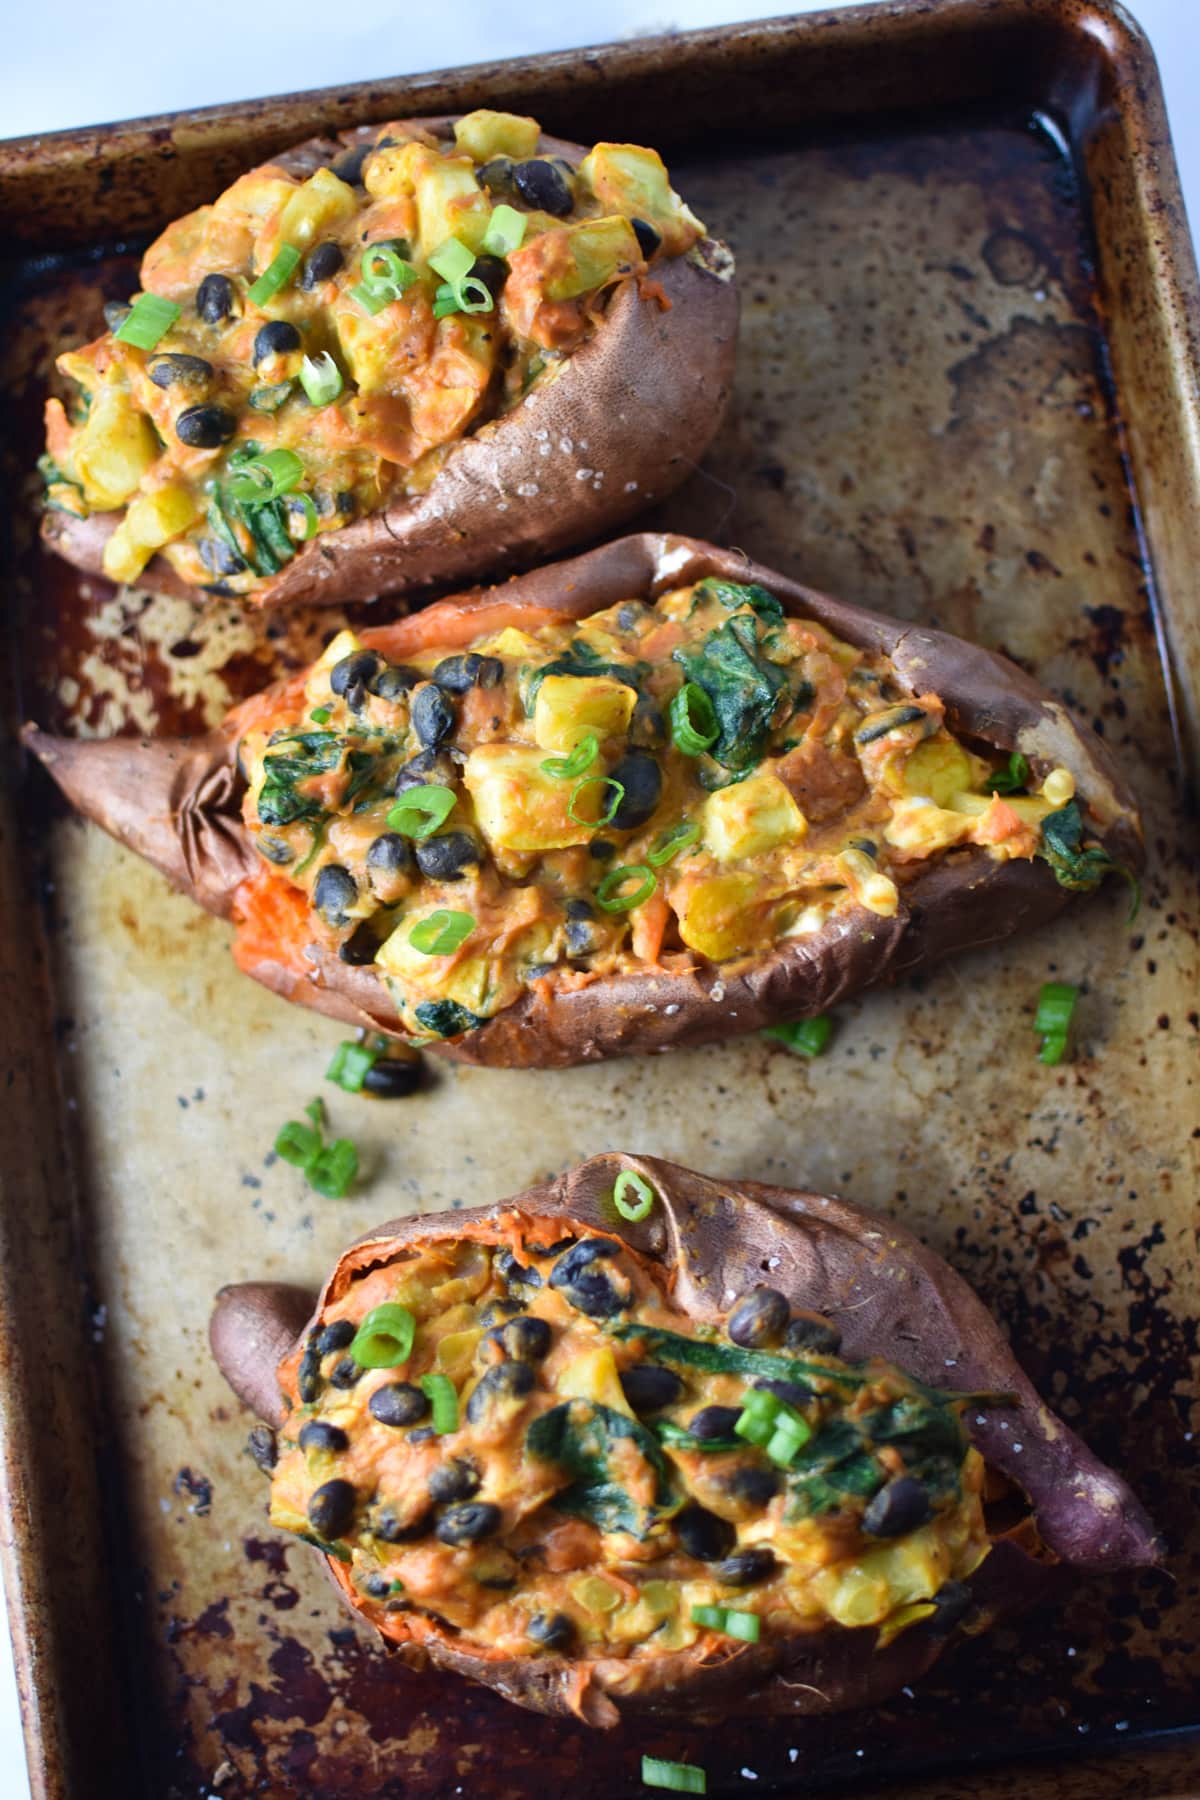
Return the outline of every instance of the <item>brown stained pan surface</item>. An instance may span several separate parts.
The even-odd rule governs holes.
[[[759,1041],[547,1075],[444,1070],[415,1101],[373,1107],[325,1089],[334,1125],[359,1139],[367,1185],[344,1203],[321,1201],[268,1152],[274,1130],[316,1091],[337,1030],[271,1000],[231,969],[224,933],[100,835],[59,817],[46,839],[47,784],[29,785],[25,848],[52,881],[59,1019],[93,1283],[107,1310],[98,1336],[127,1540],[113,1548],[152,1794],[499,1799],[567,1790],[585,1800],[637,1793],[640,1752],[704,1761],[711,1793],[795,1792],[900,1779],[925,1796],[1193,1793],[1186,1771],[1157,1786],[1148,1748],[1108,1773],[1044,1778],[1009,1758],[1124,1746],[1196,1720],[1200,1673],[1200,1536],[1193,1451],[1197,1340],[1193,1215],[1197,977],[1195,891],[1144,569],[1105,378],[1084,219],[1067,162],[1015,112],[711,151],[678,147],[671,158],[682,192],[734,245],[742,280],[743,320],[736,403],[707,464],[655,523],[732,543],[818,587],[1003,648],[1066,698],[1123,756],[1148,818],[1147,903],[1132,930],[1115,892],[1038,935],[845,1007],[831,1052],[811,1066]],[[904,1217],[969,1278],[1007,1326],[1036,1385],[1136,1489],[1169,1540],[1166,1570],[1092,1583],[948,1659],[911,1696],[868,1716],[706,1733],[635,1731],[603,1744],[574,1726],[530,1719],[466,1685],[393,1669],[343,1618],[310,1553],[267,1530],[263,1481],[241,1449],[248,1426],[207,1361],[202,1330],[217,1285],[252,1275],[314,1283],[353,1234],[386,1214],[490,1200],[614,1146],[668,1155],[713,1173],[837,1191]],[[271,674],[305,662],[341,617],[261,619],[115,593],[30,548],[14,595],[25,715],[67,730],[199,729]],[[104,259],[29,287],[5,333],[5,388],[17,410],[5,490],[27,502],[49,351],[95,330],[102,296],[128,293],[133,260]],[[1055,977],[1084,985],[1076,1058],[1055,1072],[1036,1064],[1031,1019],[1039,983]]]

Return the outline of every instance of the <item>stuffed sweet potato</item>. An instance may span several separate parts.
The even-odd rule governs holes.
[[[147,252],[134,305],[111,308],[111,330],[59,361],[82,395],[70,418],[57,398],[48,402],[46,541],[81,568],[158,591],[243,595],[255,605],[348,601],[503,569],[605,533],[681,482],[714,434],[730,388],[738,317],[731,258],[679,199],[656,152],[627,144],[575,145],[544,137],[532,118],[481,110],[461,117],[407,120],[312,141],[244,175],[214,203],[172,224]]]
[[[210,1327],[214,1354],[239,1395],[278,1432],[258,1453],[272,1470],[271,1521],[317,1542],[344,1597],[403,1657],[426,1656],[532,1708],[611,1726],[627,1711],[812,1713],[875,1703],[924,1672],[959,1628],[975,1636],[1004,1610],[1037,1594],[1057,1564],[1111,1570],[1155,1560],[1154,1532],[1134,1497],[1039,1400],[972,1290],[901,1227],[839,1200],[747,1183],[716,1182],[657,1159],[607,1155],[494,1207],[399,1220],[365,1236],[340,1259],[306,1325],[307,1297],[277,1285],[248,1284],[223,1290]]]
[[[238,965],[280,993],[346,1020],[486,1064],[551,1066],[726,1036],[822,1011],[850,992],[940,955],[1030,929],[1115,868],[1141,860],[1136,806],[1106,748],[1011,663],[944,634],[904,625],[810,591],[735,554],[681,538],[641,535],[361,635],[339,634],[314,668],[241,705],[217,734],[192,742],[65,742],[30,730],[27,740],[74,802],[210,908],[235,920]]]

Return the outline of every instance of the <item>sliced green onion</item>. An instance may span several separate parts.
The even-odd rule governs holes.
[[[275,413],[291,395],[295,384],[290,378],[282,382],[255,389],[248,396],[248,403],[252,409],[260,412]]]
[[[658,836],[647,856],[647,863],[654,868],[662,867],[699,840],[701,833],[699,825],[693,822],[681,821]]]
[[[373,318],[395,299],[401,296],[386,283],[382,288],[375,288],[366,283],[361,283],[350,287],[351,297]]]
[[[524,238],[528,223],[527,216],[505,203],[494,207],[481,247],[485,253],[505,258],[519,247]]]
[[[182,309],[177,303],[158,295],[142,292],[135,297],[130,311],[114,335],[115,339],[145,351],[153,350],[180,316]]]
[[[397,1303],[385,1303],[371,1310],[364,1318],[349,1348],[349,1355],[361,1366],[367,1368],[388,1368],[406,1362],[411,1354],[416,1333],[416,1319],[409,1309]]]
[[[304,464],[299,456],[287,449],[275,449],[240,462],[230,478],[230,491],[234,499],[244,505],[263,505],[288,493],[304,475]]]
[[[778,1419],[771,1437],[764,1447],[767,1458],[780,1466],[788,1466],[802,1447],[808,1442],[812,1435],[812,1429],[802,1417],[789,1412]]]
[[[420,1377],[420,1387],[431,1403],[433,1430],[441,1436],[454,1432],[458,1428],[459,1418],[458,1396],[453,1383],[448,1376],[440,1373],[430,1373]]]
[[[476,920],[472,914],[439,908],[415,925],[409,936],[409,941],[416,950],[426,955],[448,955],[458,949],[476,927]]]
[[[340,1138],[322,1149],[305,1171],[309,1186],[324,1197],[336,1199],[345,1197],[357,1176],[359,1164],[357,1148],[350,1139]]]
[[[315,504],[308,493],[288,493],[286,501],[289,512],[293,514],[298,511],[303,515],[305,528],[301,541],[306,541],[314,536],[319,526],[319,519]]]
[[[433,309],[434,317],[439,319],[458,312],[470,314],[487,312],[494,309],[494,299],[486,286],[479,278],[467,276],[457,284],[441,284],[436,291]]]
[[[344,1041],[338,1045],[326,1072],[326,1079],[353,1093],[361,1091],[367,1074],[378,1059],[379,1052],[365,1045],[350,1041]]]
[[[364,280],[376,288],[390,283],[402,292],[413,285],[419,278],[418,273],[412,264],[401,258],[395,249],[386,244],[368,246],[361,257],[361,269]]]
[[[318,1095],[303,1109],[306,1115],[319,1130],[323,1128],[325,1121],[325,1114],[324,1103]]]
[[[474,265],[476,258],[469,248],[458,239],[451,236],[428,258],[430,268],[446,282],[456,286],[470,271]]]
[[[762,1035],[782,1043],[794,1052],[811,1057],[819,1056],[827,1046],[833,1031],[833,1019],[828,1015],[818,1015],[813,1018],[764,1028]]]
[[[301,259],[301,252],[292,246],[283,244],[268,266],[248,290],[248,299],[257,307],[261,307],[289,284]]]
[[[714,1606],[693,1605],[691,1615],[694,1622],[727,1635],[749,1643],[757,1643],[760,1637],[761,1619],[759,1614]]]
[[[1063,1059],[1066,1052],[1068,1040],[1066,1032],[1061,1034],[1048,1034],[1043,1039],[1038,1054],[1038,1060],[1045,1065],[1058,1065]]]
[[[590,826],[602,826],[611,822],[625,796],[625,785],[607,776],[585,776],[574,784],[568,803],[567,816],[578,824]],[[607,786],[613,790],[612,798],[608,802],[605,809],[596,819],[584,819],[575,810],[577,798],[583,790],[594,785]]]
[[[594,892],[595,901],[604,911],[615,912],[628,911],[640,904],[654,891],[656,880],[653,870],[644,865],[623,865],[610,871],[597,886]],[[627,882],[635,879],[639,882],[637,887],[628,893],[620,892]]]
[[[300,366],[299,380],[310,403],[315,407],[322,407],[332,402],[342,393],[344,384],[341,371],[329,352],[323,352],[316,358],[305,355]]]
[[[310,719],[321,726],[327,724],[331,716],[331,708],[327,707],[314,708],[310,713]]]
[[[457,798],[453,790],[440,785],[424,784],[406,790],[387,814],[387,824],[390,829],[418,841],[430,837],[448,817],[455,805]]]
[[[1005,768],[992,772],[987,784],[991,792],[1001,795],[1008,795],[1023,792],[1027,788],[1030,772],[1028,761],[1022,754],[1013,751]]]
[[[1071,984],[1052,982],[1043,985],[1040,991],[1034,1025],[1036,1032],[1049,1035],[1065,1035],[1069,1028],[1078,997],[1078,989]]]
[[[298,1121],[288,1121],[280,1130],[275,1140],[274,1147],[275,1154],[290,1164],[307,1169],[319,1154],[322,1145],[319,1131]]]
[[[703,688],[692,682],[685,682],[671,699],[669,710],[673,741],[684,755],[697,757],[717,741],[720,731],[712,701]]]
[[[702,1794],[707,1793],[706,1774],[702,1767],[657,1759],[643,1754],[642,1761],[642,1785],[680,1792]]]
[[[619,1215],[628,1222],[640,1222],[649,1216],[656,1198],[655,1191],[648,1181],[633,1170],[625,1169],[617,1177],[613,1191],[613,1202]],[[632,1193],[637,1198],[631,1199],[625,1197]]]
[[[598,738],[591,733],[581,738],[569,755],[560,757],[550,757],[542,761],[540,766],[543,772],[555,779],[573,779],[583,775],[595,760],[599,751]]]

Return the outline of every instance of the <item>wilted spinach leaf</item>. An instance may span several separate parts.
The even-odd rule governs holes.
[[[284,738],[264,756],[264,778],[257,802],[258,818],[266,825],[281,826],[297,820],[318,817],[325,809],[319,799],[296,792],[300,782],[315,775],[326,773],[338,766],[343,752],[344,739],[334,732],[312,731]]]
[[[641,1423],[601,1404],[577,1400],[554,1407],[534,1421],[525,1439],[529,1454],[558,1464],[572,1477],[570,1486],[555,1496],[554,1504],[562,1510],[586,1519],[605,1532],[627,1532],[643,1538],[663,1512],[675,1504],[668,1466],[656,1438]],[[622,1440],[631,1441],[655,1474],[655,1504],[650,1508],[637,1503],[613,1475],[612,1460],[614,1446]]]
[[[776,624],[783,622],[784,612],[781,603],[771,592],[758,584],[742,584],[724,581],[714,576],[703,580],[696,585],[694,596],[695,600],[711,597],[731,611],[747,605],[760,617]]]
[[[1109,872],[1116,873],[1130,885],[1133,896],[1129,918],[1131,923],[1140,905],[1140,885],[1133,873],[1115,861],[1100,844],[1083,847],[1084,824],[1078,803],[1074,798],[1044,818],[1041,827],[1041,843],[1037,853],[1049,864],[1059,884],[1071,891],[1093,891]]]
[[[780,1379],[801,1383],[825,1380],[853,1388],[861,1386],[863,1378],[855,1365],[819,1362],[770,1352],[753,1350],[711,1340],[690,1338],[662,1328],[642,1325],[635,1322],[621,1322],[610,1328],[616,1338],[642,1340],[646,1357],[673,1366],[689,1367],[717,1373],[736,1373],[754,1377]]]
[[[712,703],[720,732],[709,754],[726,769],[745,772],[762,758],[770,729],[792,710],[780,707],[780,695],[786,694],[788,683],[785,671],[765,658],[761,649],[761,627],[755,615],[741,611],[707,635],[699,651],[679,647],[672,655],[684,670],[686,678],[702,687]]]
[[[417,1004],[414,1015],[423,1027],[438,1037],[447,1038],[474,1029],[485,1021],[456,1002],[446,999],[437,1001],[428,1001]]]

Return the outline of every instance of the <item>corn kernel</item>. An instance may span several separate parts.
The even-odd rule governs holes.
[[[1053,808],[1059,808],[1067,804],[1075,796],[1076,786],[1072,773],[1066,768],[1058,767],[1050,771],[1042,785],[1041,794]]]

